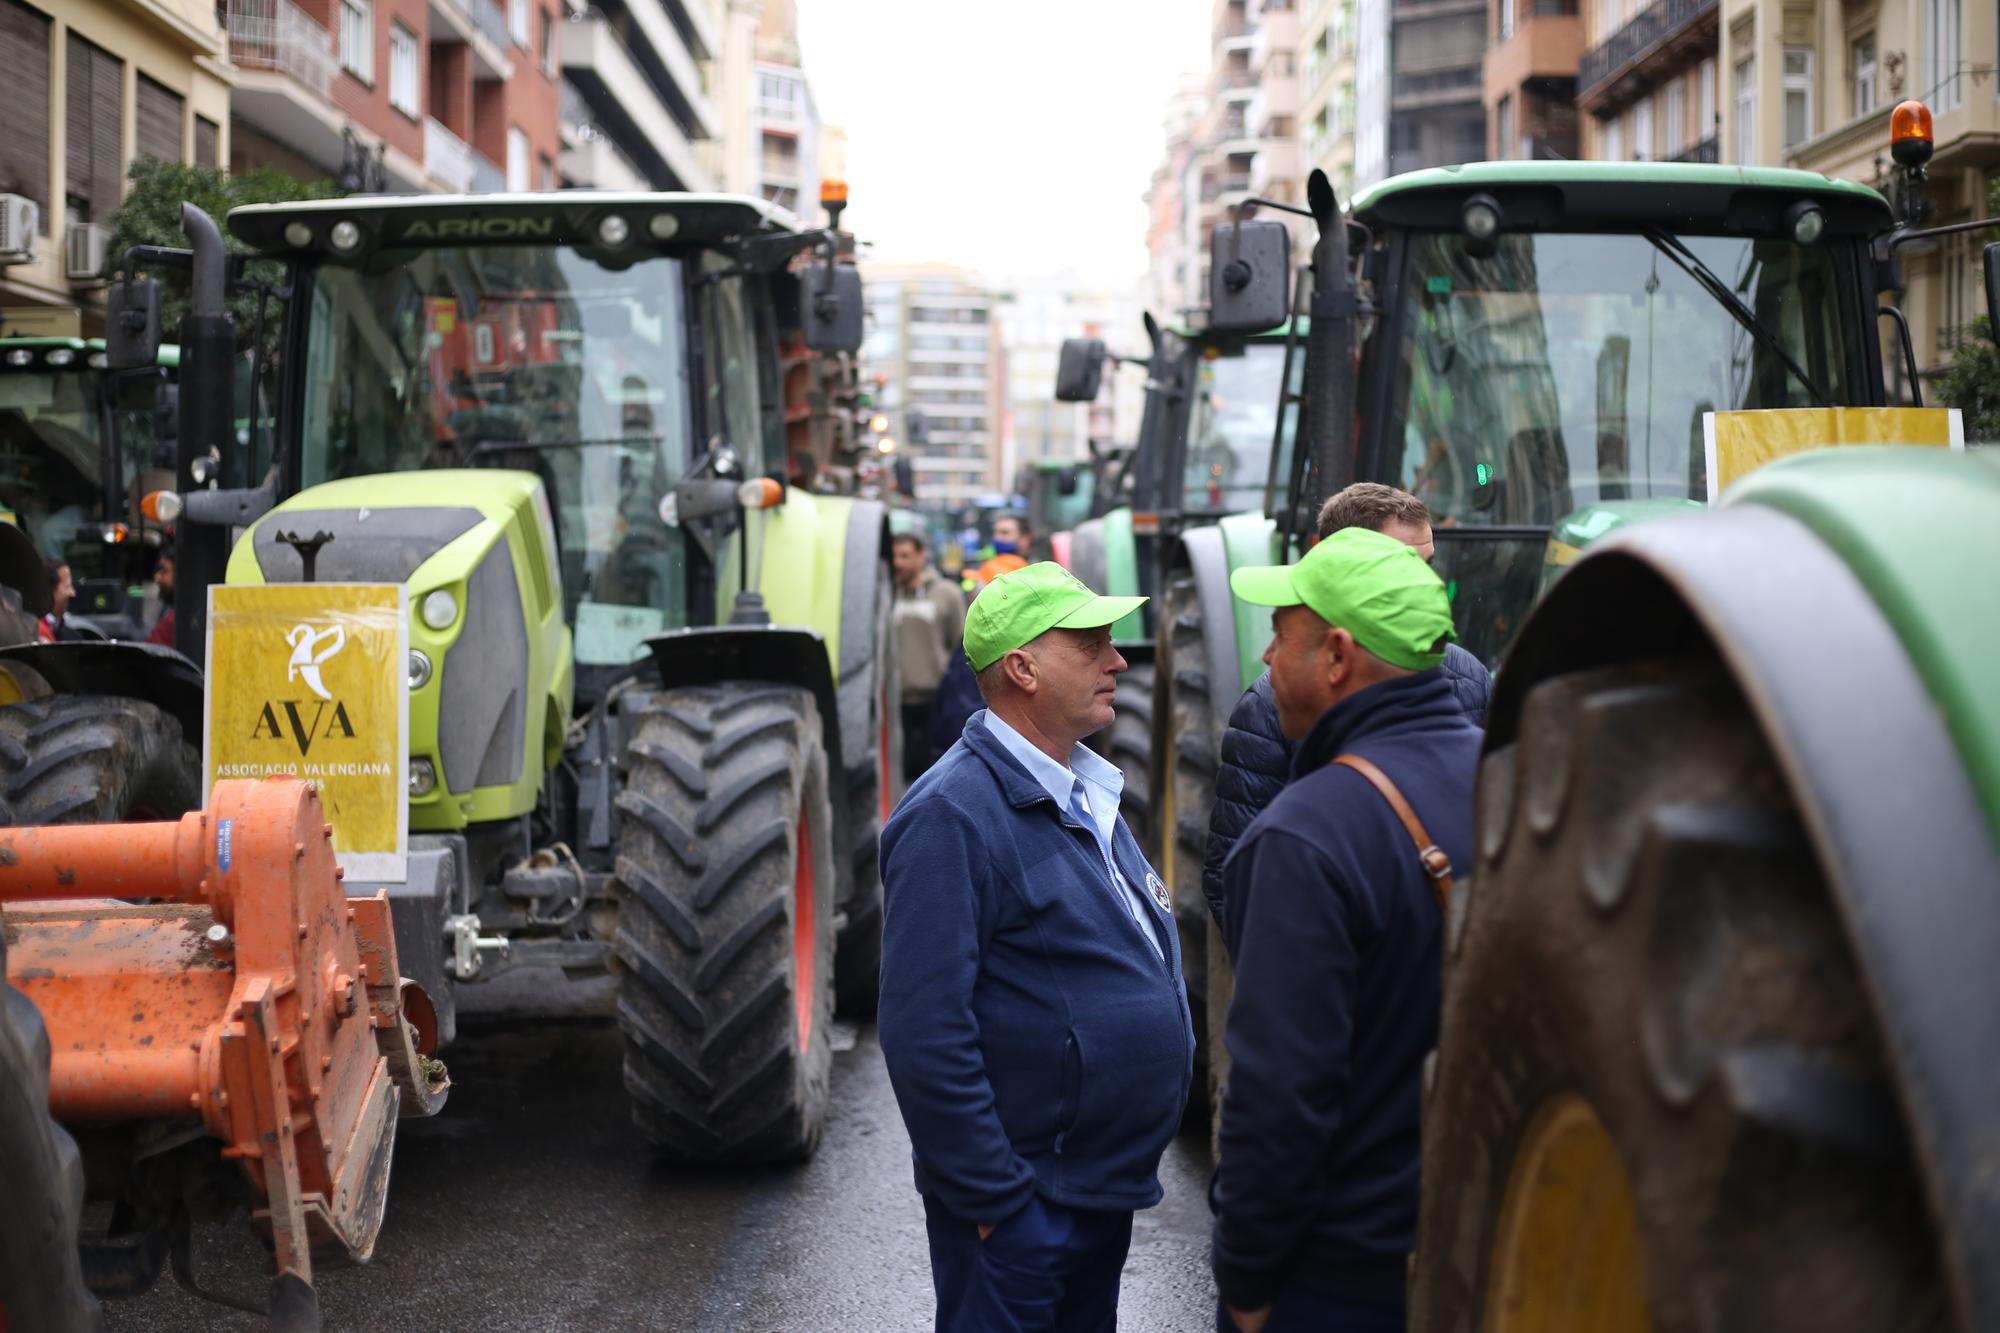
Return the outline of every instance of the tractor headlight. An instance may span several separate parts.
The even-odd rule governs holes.
[[[329,240],[334,249],[344,254],[351,253],[358,248],[362,240],[362,233],[358,224],[350,219],[342,219],[334,224],[329,231]]]
[[[407,667],[408,689],[413,692],[422,689],[432,678],[433,666],[429,657],[420,650],[410,650]]]
[[[66,348],[56,348],[49,351],[45,357],[45,363],[52,367],[65,367],[71,364],[75,358],[75,354],[73,350]]]
[[[431,794],[436,788],[436,774],[434,764],[427,758],[415,758],[410,761],[408,775],[408,786],[409,796],[420,797]]]
[[[8,351],[5,355],[6,364],[17,367],[22,367],[31,364],[34,358],[32,350],[25,348],[17,348]]]
[[[1826,223],[1826,214],[1817,204],[1807,201],[1799,201],[1788,210],[1787,221],[1794,244],[1804,247],[1817,244],[1824,234]]]
[[[285,226],[283,234],[286,242],[295,248],[305,248],[312,244],[313,234],[309,225],[303,221],[295,220]]]
[[[446,630],[454,623],[458,615],[458,605],[455,597],[448,589],[437,589],[425,595],[420,606],[420,615],[425,625],[436,632]]]
[[[598,239],[602,245],[614,249],[623,246],[630,237],[630,225],[622,215],[610,214],[601,219],[597,228]]]

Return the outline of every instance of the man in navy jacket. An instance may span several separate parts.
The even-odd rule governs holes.
[[[1353,527],[1325,539],[1294,566],[1238,570],[1231,589],[1248,602],[1274,606],[1274,639],[1266,654],[1282,732],[1296,744],[1292,780],[1248,828],[1225,864],[1225,931],[1238,975],[1224,1038],[1232,1063],[1222,1107],[1219,1159],[1211,1187],[1220,1326],[1251,1332],[1386,1333],[1404,1328],[1405,1259],[1412,1246],[1418,1204],[1420,1069],[1436,1041],[1441,995],[1442,911],[1413,835],[1368,776],[1332,761],[1356,756],[1386,775],[1460,874],[1472,867],[1473,790],[1482,732],[1466,720],[1441,667],[1452,623],[1445,587],[1414,549],[1384,534]]]
[[[1158,1162],[1176,1130],[1191,1078],[1192,1036],[1169,893],[1119,816],[1120,771],[1080,743],[1110,722],[1116,676],[1126,665],[1110,641],[1109,626],[1145,599],[1100,597],[1054,562],[1005,573],[982,591],[967,613],[964,651],[988,707],[969,718],[959,741],[910,789],[883,832],[885,915],[878,1034],[913,1149],[916,1185],[924,1199],[939,1330],[1112,1330],[1134,1210],[1159,1202]]]

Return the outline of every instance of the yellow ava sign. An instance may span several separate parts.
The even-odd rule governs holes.
[[[1964,449],[1962,417],[1958,409],[1890,407],[1838,407],[1715,412],[1704,414],[1708,501],[1712,504],[1734,481],[1783,456],[1831,447],[1870,445],[1894,445]]]
[[[397,883],[407,877],[407,616],[402,585],[302,583],[210,587],[204,781],[289,774],[315,782],[333,832],[337,860],[354,878]]]

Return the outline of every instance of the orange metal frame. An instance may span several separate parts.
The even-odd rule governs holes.
[[[50,1111],[67,1124],[195,1117],[241,1166],[266,1206],[255,1212],[273,1242],[278,1272],[311,1282],[313,1257],[366,1261],[380,1232],[397,1116],[435,1113],[449,1088],[442,1066],[427,1058],[434,1045],[406,1020],[406,1009],[425,1016],[431,1006],[398,972],[387,897],[347,898],[315,787],[294,778],[217,782],[209,808],[173,823],[0,829],[0,887],[8,979],[39,1006],[51,1038]]]

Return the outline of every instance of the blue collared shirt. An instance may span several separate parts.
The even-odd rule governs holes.
[[[1071,811],[1076,788],[1082,787],[1083,804],[1090,817],[1088,823],[1113,885],[1124,888],[1127,907],[1153,950],[1164,959],[1164,950],[1155,931],[1155,910],[1139,885],[1132,884],[1117,868],[1111,843],[1119,814],[1123,780],[1122,770],[1080,743],[1073,747],[1067,767],[1031,743],[990,708],[984,716],[989,733],[1046,789],[1062,810]]]

